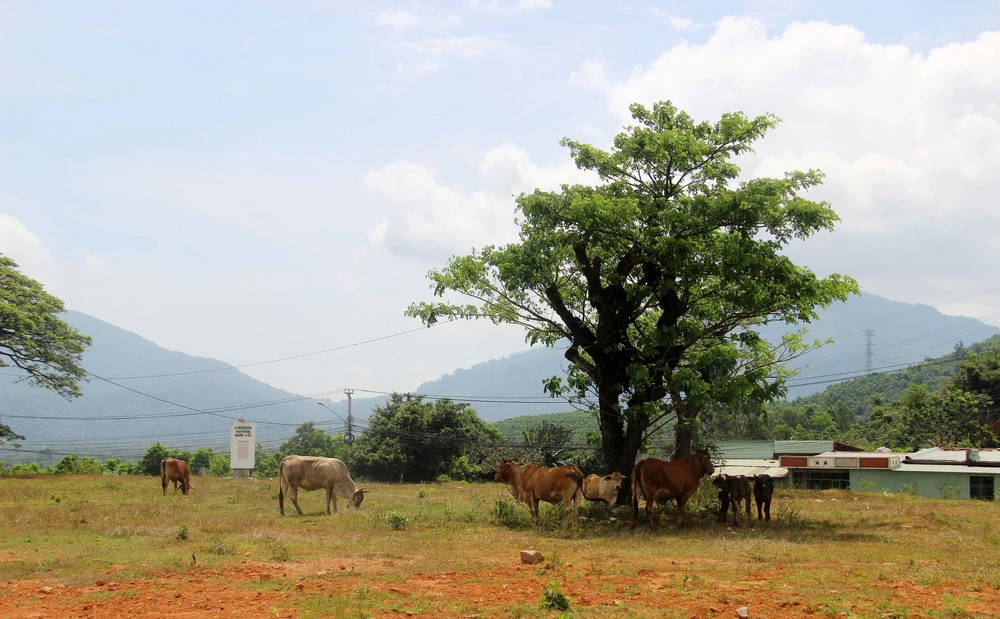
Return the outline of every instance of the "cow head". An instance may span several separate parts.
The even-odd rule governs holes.
[[[495,477],[495,481],[502,482],[506,482],[508,478],[509,474],[509,468],[513,465],[513,461],[508,459],[503,459],[499,467]]]
[[[712,480],[713,487],[714,486],[719,494],[727,491],[726,474],[721,474],[717,476]]]
[[[711,460],[711,457],[709,453],[706,449],[700,449],[695,451],[694,455],[698,456],[703,468],[703,475],[708,476],[713,475],[715,470]]]
[[[359,509],[360,505],[363,500],[365,495],[369,490],[360,488],[355,491],[353,495],[350,499],[348,503],[350,508]]]

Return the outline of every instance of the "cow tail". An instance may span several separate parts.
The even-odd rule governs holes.
[[[279,465],[279,509],[283,514],[284,508],[283,482],[284,478],[283,474],[284,458]]]
[[[160,471],[161,479],[165,481],[166,473],[166,458],[165,458],[161,460],[160,467]]]
[[[583,499],[583,483],[584,479],[581,471],[576,470],[571,473],[571,478],[577,482],[577,487],[574,492],[571,500],[578,509]]]
[[[641,471],[645,462],[643,459],[634,466],[632,473],[632,491],[631,504],[633,516],[633,527],[636,527],[638,516],[638,498],[641,487]]]

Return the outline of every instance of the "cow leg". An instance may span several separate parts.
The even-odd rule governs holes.
[[[288,496],[291,500],[299,515],[304,515],[297,501],[298,486],[289,485]]]
[[[647,497],[646,502],[645,510],[647,514],[648,519],[650,523],[651,529],[655,531],[656,525],[653,516],[653,505],[654,501],[649,497]]]
[[[169,483],[165,476],[163,476],[161,480],[162,486],[163,496],[165,496]]]
[[[334,492],[334,486],[332,483],[327,489],[327,514],[330,515],[331,513],[331,500],[333,505],[333,513],[337,513],[336,496]]]
[[[745,499],[745,507],[747,522],[749,526],[751,523],[751,505],[750,498],[748,495]]]
[[[678,511],[678,526],[682,528],[686,526],[684,522],[684,511],[687,503],[695,491],[693,490],[677,497]],[[735,503],[730,496],[731,503],[735,505]]]
[[[720,503],[720,507],[719,514],[717,520],[720,523],[724,523],[728,514],[729,508],[729,498],[728,494],[720,494],[719,497]]]
[[[770,513],[770,507],[771,501],[770,497],[767,497],[764,503],[764,507],[766,516],[766,521],[770,521],[771,518]]]
[[[758,520],[762,520],[763,519],[762,510],[762,501],[758,498],[755,497],[755,501],[757,506],[758,516]]]
[[[539,504],[537,500],[532,496],[528,496],[528,503],[532,516],[532,521],[534,525],[538,525],[538,518]]]
[[[178,489],[178,480],[174,479],[176,480],[173,480],[173,484],[174,494],[176,494]]]

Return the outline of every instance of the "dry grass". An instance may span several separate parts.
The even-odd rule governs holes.
[[[633,533],[624,523],[629,511],[592,506],[582,513],[592,519],[581,526],[564,525],[559,507],[543,509],[542,526],[532,529],[526,510],[515,506],[507,491],[497,484],[394,485],[374,484],[360,511],[348,511],[342,500],[339,515],[325,516],[322,492],[299,493],[305,516],[278,514],[276,481],[199,479],[191,496],[161,495],[158,479],[137,477],[43,476],[0,479],[0,579],[6,588],[20,581],[45,581],[71,586],[91,585],[96,579],[128,581],[160,578],[165,573],[196,574],[223,584],[222,571],[266,563],[282,575],[272,580],[231,585],[244,588],[294,593],[280,609],[302,616],[376,616],[395,609],[416,614],[480,615],[514,617],[551,616],[538,609],[539,592],[554,579],[574,602],[575,616],[692,616],[686,609],[699,608],[708,616],[737,604],[772,605],[752,616],[945,617],[981,616],[1000,589],[1000,504],[838,491],[778,491],[770,525],[733,528],[715,523],[710,494],[691,507],[688,529],[678,531],[669,508],[655,534],[642,524]],[[434,588],[413,584],[430,577],[462,581],[452,594],[420,593]],[[520,567],[517,551],[532,547],[547,555],[546,566]],[[507,585],[527,592],[520,598],[478,598],[476,591],[499,591]],[[392,512],[406,517],[405,528],[394,530]],[[303,578],[310,587],[292,589]]]

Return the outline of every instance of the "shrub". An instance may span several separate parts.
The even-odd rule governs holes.
[[[393,511],[386,515],[385,520],[393,530],[402,530],[406,528],[406,525],[409,519],[403,514],[396,511]]]
[[[570,599],[565,596],[558,587],[557,583],[553,579],[548,587],[543,591],[539,605],[539,608],[546,610],[568,611],[570,607]]]

